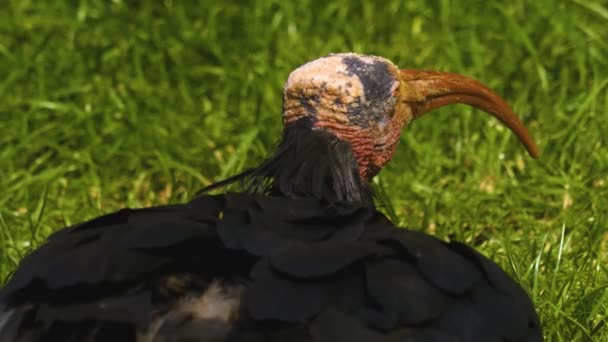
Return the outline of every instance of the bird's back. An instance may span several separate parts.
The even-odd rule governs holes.
[[[445,243],[419,232],[397,228],[372,206],[312,199],[291,199],[261,195],[228,193],[224,195],[203,195],[187,204],[116,212],[57,232],[42,246],[25,259],[0,294],[0,341],[105,341],[120,336],[120,341],[161,342],[176,341],[526,341],[541,341],[538,318],[525,292],[497,266],[473,250],[459,243]]]

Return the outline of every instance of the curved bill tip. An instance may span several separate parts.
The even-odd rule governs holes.
[[[516,135],[532,157],[536,159],[539,155],[539,151],[535,142],[529,132],[511,108],[502,98],[489,88],[480,82],[465,76],[453,73],[432,71],[425,71],[400,69],[401,84],[405,85],[400,94],[401,100],[410,104],[413,110],[414,119],[435,109],[451,104],[461,103],[469,105],[489,113],[500,121]]]

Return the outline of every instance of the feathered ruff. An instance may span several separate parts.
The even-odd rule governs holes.
[[[310,118],[303,118],[291,124],[284,129],[282,139],[270,157],[256,167],[202,189],[200,194],[237,182],[241,184],[241,190],[246,193],[279,196],[290,198],[311,198],[323,200],[329,203],[336,202],[345,202],[356,203],[373,206],[373,193],[372,188],[368,181],[361,178],[357,161],[352,151],[350,144],[339,139],[331,133],[322,129],[314,128]]]

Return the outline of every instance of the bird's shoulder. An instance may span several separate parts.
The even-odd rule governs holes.
[[[248,257],[255,259],[281,243],[304,243],[326,239],[330,236],[360,236],[367,219],[375,213],[375,209],[347,204],[328,204],[318,200],[296,199],[235,193],[228,194],[199,196],[188,203],[137,209],[124,209],[108,214],[56,231],[39,247],[23,259],[8,283],[0,292],[0,300],[21,295],[30,299],[64,289],[79,287],[108,287],[132,282],[153,272],[173,267],[184,270],[198,263],[200,269],[213,274],[241,262]],[[243,273],[247,270],[238,269]]]
[[[251,272],[251,278],[243,297],[241,310],[255,321],[279,321],[299,326],[299,322],[307,322],[307,332],[312,335],[311,340],[354,341],[377,341],[410,339],[414,341],[497,341],[502,340],[525,341],[537,341],[541,338],[538,318],[525,291],[494,263],[471,248],[457,242],[445,242],[421,232],[397,227],[378,211],[352,210],[351,215],[360,215],[359,219],[348,221],[348,216],[340,218],[340,227],[320,240],[305,243],[292,239],[270,242],[270,238],[258,235],[251,237],[233,234],[245,240],[234,246],[262,251],[262,257]],[[274,331],[269,335],[288,333],[290,329],[282,331]]]

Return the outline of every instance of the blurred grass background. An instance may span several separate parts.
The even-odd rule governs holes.
[[[331,52],[353,51],[387,57],[403,68],[423,68],[458,72],[482,80],[510,102],[536,138],[543,154],[538,161],[528,157],[513,135],[488,116],[465,106],[447,107],[417,121],[405,130],[394,160],[376,180],[384,210],[402,226],[469,243],[500,264],[529,291],[542,317],[547,341],[608,341],[608,280],[608,2],[604,0],[489,1],[480,6],[479,1],[297,1],[153,1],[51,1],[2,0],[0,8],[0,284],[6,280],[24,255],[40,244],[51,231],[125,206],[136,207],[186,201],[200,188],[262,161],[280,135],[281,88],[289,72],[304,62]]]

